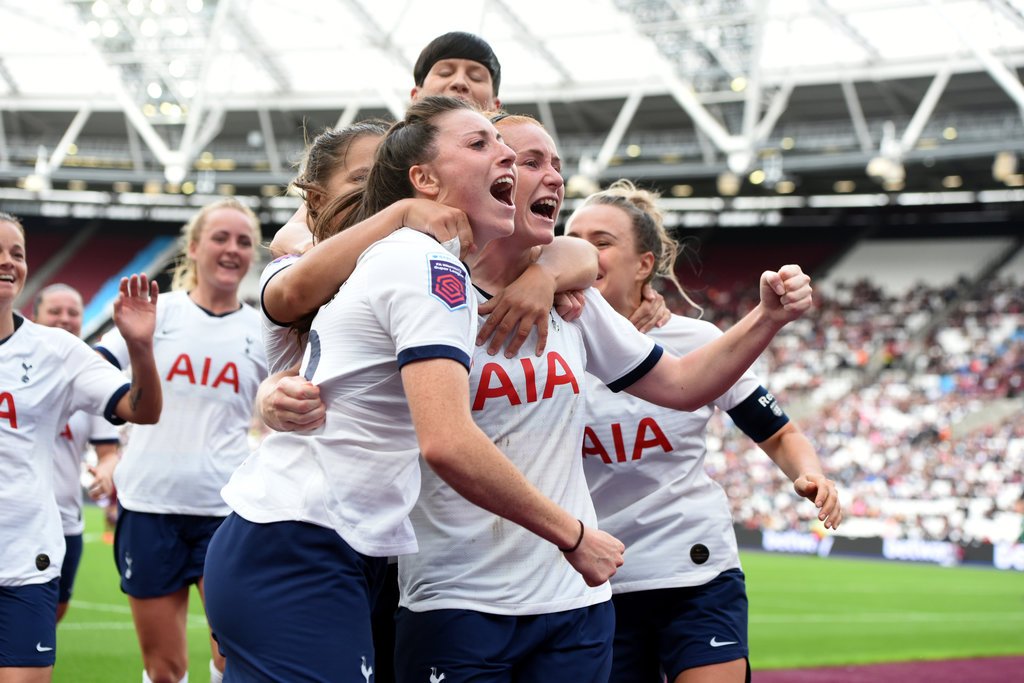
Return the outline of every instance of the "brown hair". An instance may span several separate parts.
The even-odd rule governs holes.
[[[333,200],[313,222],[312,230],[315,240],[319,242],[374,215],[397,201],[415,196],[409,176],[409,170],[415,165],[429,161],[436,155],[436,118],[448,112],[462,110],[477,111],[472,105],[454,97],[430,96],[419,100],[410,106],[404,119],[393,124],[379,145],[365,186]]]
[[[664,225],[664,215],[657,205],[657,201],[660,197],[659,193],[638,188],[630,180],[620,179],[604,190],[593,194],[586,198],[580,208],[592,205],[606,205],[613,206],[621,210],[630,218],[638,255],[651,251],[655,258],[655,264],[645,283],[649,283],[655,276],[663,277],[671,282],[687,302],[703,313],[703,309],[688,296],[675,274],[674,265],[679,252],[679,245],[668,233]]]
[[[310,206],[308,200],[310,192],[316,192],[327,197],[326,186],[333,174],[347,165],[347,155],[353,143],[365,136],[384,137],[390,124],[381,119],[368,119],[340,129],[327,128],[322,131],[309,143],[300,166],[299,173],[292,184],[303,192],[307,205],[308,214],[311,220],[315,220],[318,212]]]
[[[188,256],[188,247],[198,242],[207,218],[212,212],[222,208],[228,208],[236,210],[245,215],[251,224],[254,244],[259,244],[261,239],[260,223],[254,212],[247,206],[234,198],[226,198],[203,207],[182,227],[181,232],[182,253],[179,257],[174,269],[171,286],[172,290],[182,290],[189,291],[195,288],[198,283],[195,261]]]

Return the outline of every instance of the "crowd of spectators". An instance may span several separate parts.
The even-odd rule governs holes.
[[[942,290],[920,286],[896,297],[867,282],[820,286],[816,311],[784,330],[762,359],[759,374],[784,403],[817,448],[829,472],[839,483],[848,517],[839,534],[974,542],[1015,540],[1020,536],[1024,474],[1024,294],[1016,278],[999,278],[975,288],[963,281]],[[708,470],[729,493],[736,522],[753,528],[807,530],[815,524],[815,510],[793,494],[790,483],[760,450],[720,415],[710,429]],[[693,296],[705,309],[703,317],[725,328],[756,303],[756,291],[730,294],[709,290]]]

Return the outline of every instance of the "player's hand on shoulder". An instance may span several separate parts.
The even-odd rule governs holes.
[[[669,309],[663,296],[648,283],[643,285],[641,303],[629,318],[630,322],[641,332],[645,333],[656,327],[663,327],[671,318],[672,313]]]
[[[583,536],[578,547],[571,552],[563,552],[564,556],[582,577],[589,586],[598,586],[611,578],[623,563],[624,544],[616,538],[608,533],[592,527],[585,527]]]
[[[481,346],[489,341],[487,352],[494,356],[504,345],[506,358],[515,357],[533,328],[537,328],[537,343],[533,351],[539,357],[546,345],[550,312],[555,296],[555,280],[545,269],[534,265],[528,268],[512,283],[499,293],[479,306],[480,314],[489,316],[479,330],[476,343]]]
[[[784,266],[777,271],[766,271],[761,275],[760,290],[761,303],[772,320],[784,324],[799,318],[812,307],[813,301],[810,277],[803,272],[799,265],[792,264]]]
[[[577,290],[557,293],[554,300],[554,307],[559,316],[566,322],[570,322],[578,319],[582,314],[585,304],[585,294],[581,291]]]

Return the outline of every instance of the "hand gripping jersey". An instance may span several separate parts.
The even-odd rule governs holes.
[[[522,473],[546,496],[591,527],[597,524],[578,453],[584,425],[585,372],[591,372],[617,390],[628,387],[655,365],[662,350],[616,313],[595,289],[589,289],[581,319],[568,324],[552,311],[547,344],[540,358],[527,351],[513,359],[488,355],[481,346],[475,350],[470,380],[471,408],[475,421]],[[514,523],[486,511],[465,500],[430,470],[424,467],[422,492],[411,516],[421,551],[399,559],[401,604],[411,610],[464,609],[503,615],[545,614],[591,605],[611,598],[607,584],[590,589],[555,546]],[[534,350],[536,329],[521,348]]]
[[[288,324],[279,322],[269,316],[263,306],[263,293],[270,280],[282,271],[295,263],[300,256],[294,255],[285,255],[268,264],[261,275],[260,284],[260,311],[262,339],[267,357],[269,374],[273,374],[291,368],[301,361],[306,340],[300,339]]]
[[[212,315],[193,302],[184,291],[159,296],[153,348],[163,391],[163,410],[157,425],[135,425],[114,476],[120,503],[128,510],[153,513],[172,513],[223,517],[230,512],[218,492],[249,452],[248,437],[254,398],[260,382],[267,376],[266,360],[260,338],[259,314],[244,303],[240,309],[224,315]],[[126,344],[116,329],[102,337],[97,349],[119,367],[127,368],[128,358]]]
[[[0,484],[0,587],[45,583],[59,576],[64,556],[64,541],[60,517],[54,493],[53,454],[54,442],[73,412],[83,410],[102,414],[112,421],[118,421],[114,412],[117,403],[129,388],[123,375],[97,355],[82,341],[64,330],[42,326],[15,316],[17,328],[13,335],[0,344],[0,461],[5,465]]]
[[[587,425],[583,442],[583,464],[601,528],[620,539],[627,547],[627,560],[611,580],[614,593],[705,584],[726,569],[741,567],[726,493],[705,472],[703,465],[706,452],[705,429],[716,407],[729,412],[741,427],[759,441],[770,437],[789,420],[749,369],[731,389],[712,403],[690,413],[663,408],[629,395],[610,393],[597,378],[588,377]],[[672,353],[681,356],[715,339],[721,332],[710,323],[674,315],[667,325],[648,334]]]
[[[88,444],[118,444],[120,440],[118,430],[102,417],[79,411],[73,414],[55,439],[54,448],[54,478],[55,492],[63,529],[63,536],[80,535],[83,531],[82,507],[83,501],[81,475],[81,467]]]
[[[312,432],[272,433],[235,473],[222,494],[233,510],[250,522],[303,521],[334,529],[357,552],[376,557],[417,552],[417,542],[407,515],[420,491],[420,465],[416,438],[399,371],[407,362],[436,358],[454,359],[468,368],[476,330],[476,299],[463,264],[431,238],[405,227],[371,246],[361,255],[350,278],[332,301],[320,309],[313,321],[302,366],[303,375],[318,386],[327,410],[325,424]]]

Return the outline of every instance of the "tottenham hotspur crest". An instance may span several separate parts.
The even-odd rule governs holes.
[[[29,372],[34,366],[23,362],[21,363],[24,373],[20,380],[24,383],[28,383],[30,381]]]

